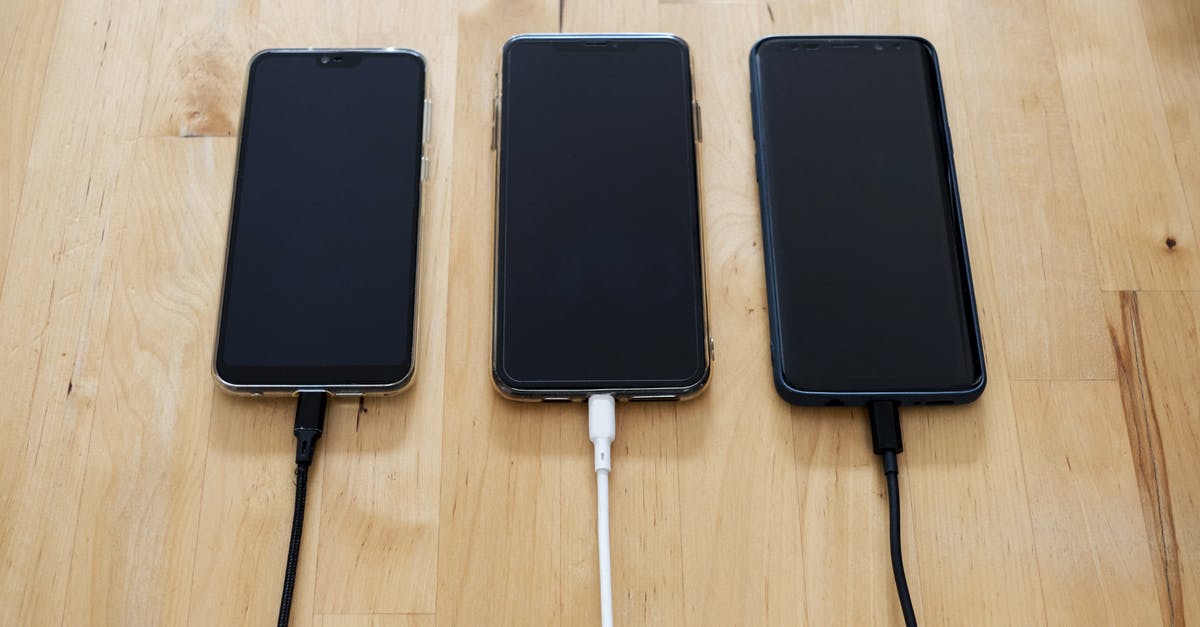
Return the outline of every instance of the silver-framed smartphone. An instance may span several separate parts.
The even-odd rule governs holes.
[[[429,118],[425,59],[418,52],[401,49],[277,49],[258,52],[249,63],[234,183],[213,368],[216,381],[228,391],[257,394],[321,390],[337,394],[398,392],[412,380],[415,363],[419,222]]]
[[[711,345],[707,327],[698,154],[698,108],[693,98],[689,48],[681,38],[664,34],[630,35],[520,35],[508,41],[503,50],[496,118],[497,172],[493,355],[493,381],[500,392],[514,399],[577,400],[602,393],[633,400],[686,398],[701,391],[710,377]]]

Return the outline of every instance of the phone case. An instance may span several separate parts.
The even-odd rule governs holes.
[[[936,50],[928,40],[913,36],[772,36],[758,40],[751,49],[749,57],[751,90],[752,123],[755,142],[755,168],[759,189],[770,330],[770,348],[775,386],[778,393],[784,400],[796,405],[819,406],[863,405],[878,400],[896,401],[910,405],[935,405],[968,403],[978,398],[986,385],[986,371],[964,228],[952,147]],[[759,51],[763,44],[774,41],[815,41],[849,40],[858,41],[885,41],[908,40],[925,47],[932,59],[942,130],[949,162],[949,184],[952,207],[961,245],[958,252],[966,277],[973,339],[978,357],[979,379],[966,389],[954,390],[896,391],[853,391],[833,392],[798,389],[789,384],[784,377],[780,352],[781,332],[777,308],[779,299],[775,285],[775,270],[772,259],[773,242],[769,226],[771,210],[763,183],[766,179],[761,148],[760,107]]]

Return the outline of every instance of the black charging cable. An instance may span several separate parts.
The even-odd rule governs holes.
[[[901,547],[900,518],[900,501],[897,456],[903,449],[898,403],[890,401],[872,401],[868,407],[874,452],[880,456],[887,485],[890,517],[890,544],[892,568],[896,587],[905,622],[906,627],[917,627],[917,622],[905,575]]]
[[[296,458],[296,493],[294,514],[277,627],[288,627],[302,535],[309,468],[313,461],[316,445],[323,431],[327,401],[326,392],[299,392],[294,425],[294,434],[297,441]]]

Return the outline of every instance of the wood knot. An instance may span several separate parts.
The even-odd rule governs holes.
[[[1173,251],[1173,250],[1177,245],[1176,239],[1171,236],[1167,236],[1164,243],[1169,251]]]

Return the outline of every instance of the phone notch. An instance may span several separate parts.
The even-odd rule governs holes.
[[[356,67],[360,65],[364,56],[360,53],[348,51],[331,51],[322,53],[315,57],[317,64],[323,68],[334,69],[344,69]]]

